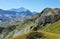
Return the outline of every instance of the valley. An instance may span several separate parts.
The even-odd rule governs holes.
[[[21,20],[19,21],[14,21],[13,20],[14,24],[12,23],[2,27],[0,25],[0,39],[60,39],[60,9],[58,8],[53,8],[55,9],[51,8],[46,8],[44,9],[40,12],[33,15],[31,15],[31,17],[26,19],[22,21]],[[16,22],[16,23],[15,24],[15,22]]]

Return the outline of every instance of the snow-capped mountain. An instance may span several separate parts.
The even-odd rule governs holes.
[[[29,10],[22,7],[21,8],[15,9],[6,10],[0,9],[0,20],[8,20],[17,18],[18,19],[23,20],[21,19],[32,17],[30,16],[34,15],[33,12],[32,12]]]
[[[10,9],[10,11],[21,12],[29,10],[27,9],[26,9],[23,7],[19,8],[15,9],[15,8]]]

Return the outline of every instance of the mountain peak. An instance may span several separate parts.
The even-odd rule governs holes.
[[[22,8],[18,8],[21,9],[26,9],[24,7],[20,7]]]
[[[20,12],[29,10],[24,8],[24,7],[19,8],[15,9],[15,8],[9,10],[11,11]]]

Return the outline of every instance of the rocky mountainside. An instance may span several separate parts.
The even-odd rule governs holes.
[[[44,27],[47,23],[53,23],[59,20],[60,18],[60,9],[57,8],[53,9],[49,8],[45,8],[40,14],[41,14],[39,19],[38,24],[39,25],[43,24]]]
[[[31,18],[32,14],[33,15],[35,14],[29,10],[22,7],[21,8],[15,9],[6,10],[0,9],[0,26],[6,26],[10,24],[15,24],[19,21],[22,21],[26,19]],[[18,12],[19,11],[21,12]]]
[[[11,24],[5,27],[1,27],[0,30],[1,30],[0,33],[0,39],[58,39],[60,38],[60,9],[58,8],[53,8],[55,9],[49,8],[44,8],[46,9],[42,10],[43,11],[34,15],[30,18],[23,21],[17,22],[17,23],[13,25],[14,24]],[[53,37],[54,38],[52,38],[52,37]]]

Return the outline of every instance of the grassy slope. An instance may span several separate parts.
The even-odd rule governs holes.
[[[53,33],[47,32],[40,30],[39,30],[35,32],[43,33],[45,37],[44,39],[58,39],[59,37],[59,35]],[[9,39],[26,39],[26,37],[30,34],[27,34],[19,36],[12,38]]]
[[[40,32],[44,33],[45,37],[44,39],[59,39],[60,38],[59,34],[60,36],[60,20],[52,24],[47,24],[45,28],[46,29],[35,31],[40,33],[42,33]],[[28,33],[23,34],[25,35],[20,35],[15,37],[9,38],[12,39],[26,39],[26,37],[30,34]],[[26,26],[28,27],[31,26],[35,26],[37,24],[30,22],[25,23],[24,25],[20,23],[19,22],[20,26],[24,26],[22,27]],[[30,33],[31,33],[31,32],[30,31]]]
[[[49,24],[44,30],[48,32],[55,33],[60,35],[60,20],[52,24]]]
[[[60,35],[60,20],[56,22],[55,23],[46,25],[47,27],[43,30],[39,30],[35,32],[44,33],[45,37],[44,39],[59,39],[60,38],[59,33]],[[13,38],[13,37],[9,39],[26,39],[26,37],[30,34],[26,34],[24,35],[20,35],[16,37]]]

